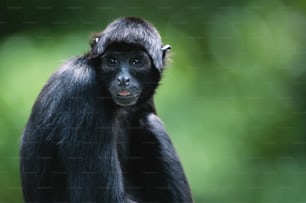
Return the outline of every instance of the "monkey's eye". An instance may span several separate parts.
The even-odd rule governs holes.
[[[115,66],[119,64],[119,60],[115,57],[113,56],[109,56],[107,59],[107,65],[111,66]]]
[[[143,66],[144,62],[142,57],[138,56],[140,57],[136,57],[130,60],[130,65],[132,66],[139,67]]]

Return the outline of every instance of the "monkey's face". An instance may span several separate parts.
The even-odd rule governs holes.
[[[152,68],[151,59],[147,52],[139,48],[122,48],[114,47],[108,49],[102,56],[102,61],[101,65],[103,77],[107,87],[115,103],[121,106],[128,106],[136,104],[143,92],[150,83]]]

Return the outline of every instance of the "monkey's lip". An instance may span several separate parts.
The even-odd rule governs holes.
[[[120,92],[116,94],[118,95],[113,95],[113,98],[115,102],[116,103],[121,106],[128,106],[136,104],[137,101],[139,96],[138,94],[131,94],[128,90],[127,92],[123,91],[120,91]]]
[[[126,99],[131,98],[137,98],[139,95],[139,93],[137,92],[126,90],[122,90],[118,91],[116,95],[114,95],[115,97],[122,98],[128,98]]]
[[[131,93],[127,90],[122,90],[118,92],[117,95],[118,96],[123,97],[127,97],[131,96]]]
[[[129,91],[130,90],[119,90],[121,91],[117,92],[117,94],[113,95],[113,99],[114,98],[122,100],[132,100],[137,99],[139,95],[137,93]]]

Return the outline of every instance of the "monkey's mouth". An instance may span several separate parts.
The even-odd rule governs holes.
[[[120,90],[118,93],[112,96],[115,103],[121,106],[130,106],[136,104],[137,100],[138,100],[139,94],[126,90]]]
[[[130,91],[126,90],[122,90],[118,92],[117,96],[126,97],[126,96],[130,96],[131,95]]]

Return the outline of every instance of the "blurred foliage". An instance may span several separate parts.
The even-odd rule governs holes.
[[[75,55],[80,55],[89,49],[88,42],[90,34],[101,30],[112,20],[120,16],[129,15],[143,17],[154,23],[160,31],[164,41],[173,46],[172,60],[164,74],[164,79],[157,93],[156,101],[159,114],[165,123],[180,156],[189,179],[196,202],[225,203],[306,203],[306,59],[306,0],[282,1],[275,0],[267,1],[244,1],[240,0],[224,1],[201,0],[181,1],[170,0],[144,1],[137,0],[126,2],[117,0],[98,2],[93,0],[83,1],[77,0],[71,1],[48,0],[43,2],[36,0],[30,1],[14,0],[0,2],[0,160],[0,202],[22,202],[20,185],[18,152],[20,135],[31,110],[32,105],[40,90],[51,74],[67,59]]]

